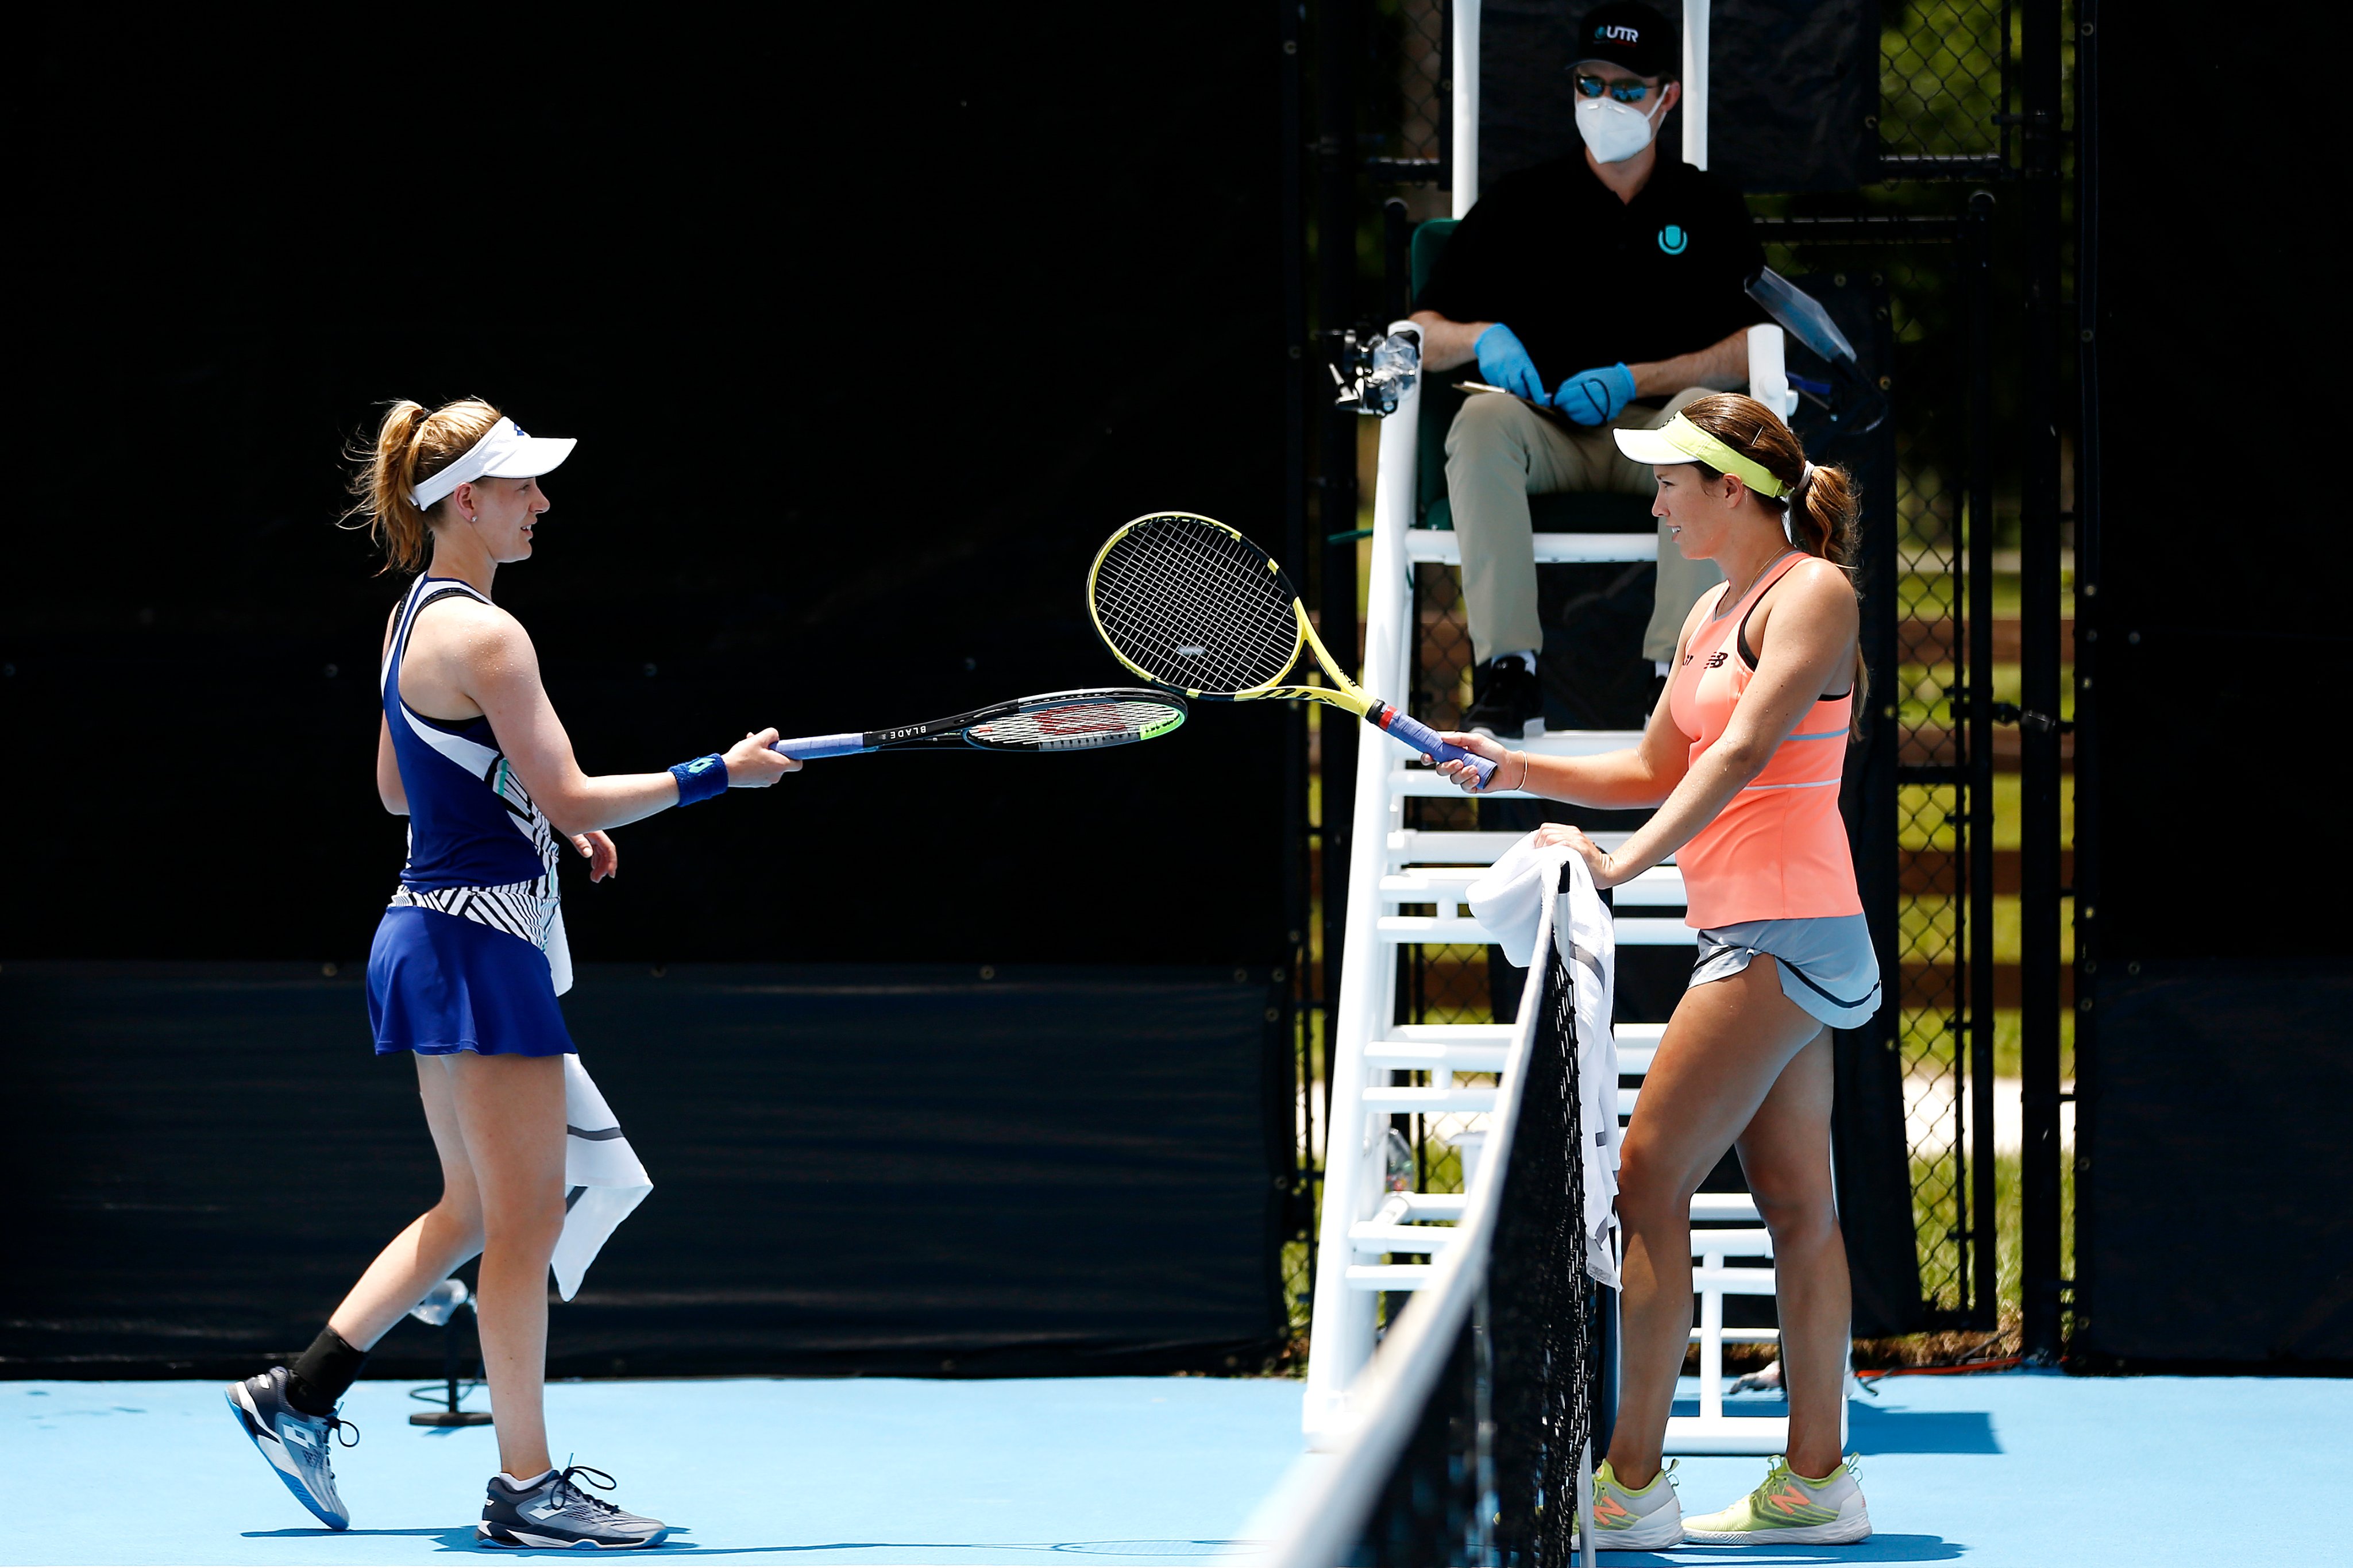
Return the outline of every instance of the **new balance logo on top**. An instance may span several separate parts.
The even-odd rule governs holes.
[[[1597,26],[1594,36],[1597,40],[1610,40],[1636,46],[1640,44],[1639,29],[1632,26],[1622,24],[1614,24]]]
[[[1707,663],[1705,668],[1712,669],[1723,667],[1728,659],[1728,654],[1723,650],[1718,650],[1712,655]]]

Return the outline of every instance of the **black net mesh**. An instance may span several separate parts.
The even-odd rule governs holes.
[[[1577,1041],[1569,977],[1556,950],[1551,952],[1500,1202],[1484,1291],[1469,1313],[1409,1442],[1388,1479],[1353,1561],[1383,1568],[1507,1562],[1526,1568],[1556,1568],[1571,1561],[1580,1457],[1605,1439],[1598,1426],[1604,1376],[1604,1296],[1586,1269]]]
[[[1300,639],[1293,591],[1261,550],[1209,521],[1178,514],[1144,519],[1129,525],[1108,544],[1092,574],[1089,591],[1101,634],[1123,660],[1152,679],[1188,691],[1227,695],[1267,685],[1287,670],[1299,652]]]

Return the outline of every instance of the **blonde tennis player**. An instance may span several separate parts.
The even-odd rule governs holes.
[[[231,1411],[293,1497],[332,1531],[351,1524],[329,1461],[339,1405],[376,1341],[460,1263],[480,1255],[478,1321],[501,1467],[488,1481],[477,1542],[501,1548],[633,1548],[659,1544],[670,1527],[618,1508],[579,1485],[611,1487],[613,1479],[589,1466],[554,1467],[543,1416],[548,1270],[566,1215],[565,1056],[575,1051],[556,997],[571,982],[556,882],[562,844],[588,858],[594,880],[612,874],[617,852],[603,830],[741,788],[767,786],[800,764],[770,750],[774,729],[661,773],[585,775],[540,679],[536,654],[522,625],[491,599],[498,568],[529,559],[548,500],[539,480],[571,453],[573,440],[529,437],[491,405],[471,399],[431,410],[403,401],[386,414],[354,489],[391,566],[417,573],[385,634],[376,786],[385,809],[409,818],[409,858],[374,940],[367,996],[377,1055],[411,1054],[445,1184],[440,1199],[383,1249],[301,1357],[227,1387]]]

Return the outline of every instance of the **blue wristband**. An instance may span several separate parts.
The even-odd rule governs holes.
[[[671,767],[669,771],[678,783],[680,806],[723,795],[729,787],[729,779],[723,755],[713,753]]]

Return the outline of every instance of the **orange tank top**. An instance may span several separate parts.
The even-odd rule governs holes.
[[[1851,691],[1817,701],[1754,779],[1675,855],[1688,890],[1687,925],[1706,930],[1757,920],[1845,916],[1862,912],[1839,797],[1853,703]],[[1740,629],[1758,600],[1806,555],[1793,552],[1728,610],[1704,621],[1692,635],[1671,687],[1670,713],[1678,729],[1692,739],[1688,759],[1693,766],[1724,733],[1755,671],[1738,646]]]

